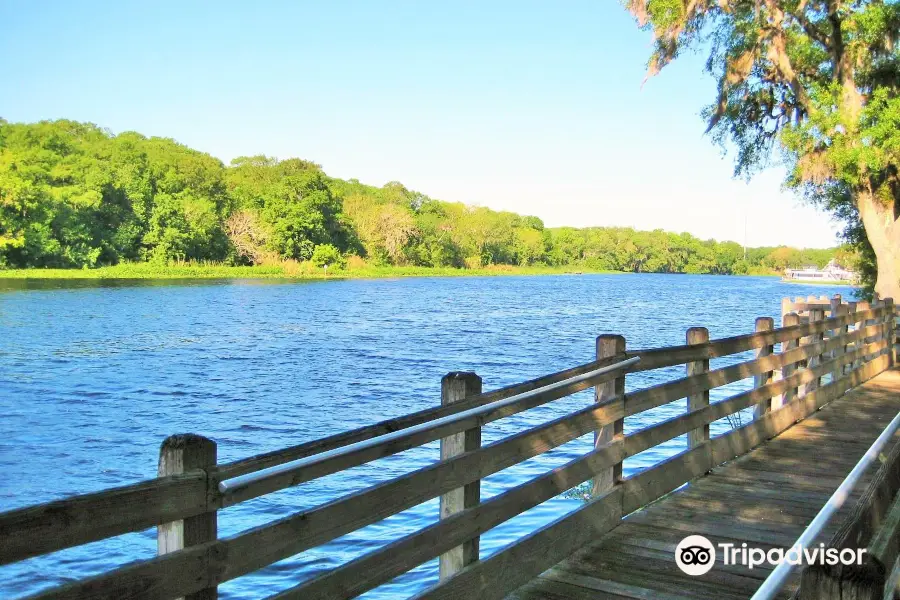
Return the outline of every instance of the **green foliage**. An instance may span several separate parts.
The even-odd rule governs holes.
[[[502,269],[507,265],[528,269],[720,274],[771,272],[812,263],[822,266],[834,255],[835,250],[805,251],[787,248],[749,249],[746,261],[743,248],[734,242],[702,241],[686,233],[646,232],[625,228],[546,228],[539,218],[436,200],[394,181],[379,187],[329,177],[314,163],[298,159],[278,160],[262,156],[237,158],[227,168],[215,158],[164,138],[147,138],[131,131],[115,136],[93,125],[64,121],[18,124],[0,123],[0,266],[8,268],[99,267],[127,263],[126,271],[133,272],[140,261],[151,264],[150,272],[165,272],[169,266],[208,260],[220,265],[256,265],[286,271],[299,260],[303,271],[325,266],[345,270],[348,255],[376,274],[387,268],[424,274],[429,269]]]
[[[235,208],[254,211],[268,232],[268,249],[283,257],[301,260],[309,260],[318,244],[335,244],[343,248],[350,247],[352,236],[350,227],[342,212],[342,201],[333,194],[326,177],[317,164],[297,159],[279,161],[261,156],[235,159],[226,174],[229,190]]]
[[[139,258],[161,262],[177,259],[221,258],[228,246],[220,228],[226,200],[221,163],[209,156],[164,139],[147,139],[131,132],[115,137],[93,125],[55,120],[31,125],[0,123],[0,264],[17,267],[88,267]]]
[[[800,189],[809,200],[828,209],[846,223],[846,240],[854,245],[871,290],[877,276],[882,294],[900,294],[900,101],[900,2],[875,0],[758,0],[727,0],[688,2],[681,0],[626,0],[626,5],[642,27],[653,32],[655,49],[649,62],[649,75],[655,74],[689,47],[710,52],[705,69],[718,80],[718,96],[705,112],[711,134],[725,148],[737,150],[736,174],[747,175],[766,165],[775,148],[789,170],[788,186]]]
[[[334,246],[330,244],[322,244],[315,247],[311,257],[311,262],[318,267],[326,267],[343,268],[346,262],[340,251]]]

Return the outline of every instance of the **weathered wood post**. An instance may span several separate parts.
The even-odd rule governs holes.
[[[857,312],[857,301],[848,301],[847,306],[848,314],[853,314]],[[853,371],[856,367],[857,362],[855,361],[847,365],[844,365],[844,373],[848,373]],[[857,324],[851,325],[853,326],[848,325],[848,331],[854,331],[859,328]],[[859,342],[855,342],[853,350],[855,350]],[[845,346],[845,353],[849,345],[849,344]]]
[[[833,360],[839,360],[847,353],[848,344],[844,340],[833,352]],[[839,381],[844,375],[846,366],[837,366],[832,373],[833,381]],[[848,305],[842,304],[837,309],[836,314],[838,318],[842,318],[850,314],[850,309]],[[843,325],[835,330],[835,335],[840,336],[846,336],[849,332],[849,325]]]
[[[441,405],[454,404],[482,392],[482,380],[475,372],[450,372],[441,379]],[[439,579],[443,580],[450,577],[469,565],[477,561],[479,557],[480,537],[475,537],[440,555],[439,562]],[[444,494],[440,498],[440,518],[445,519],[464,510],[478,505],[480,501],[480,479]],[[481,445],[481,427],[477,427],[442,438],[440,446],[440,457],[443,462],[466,452],[478,449]]]
[[[827,318],[837,318],[843,301],[841,294],[835,294],[829,299],[830,309],[828,313]],[[831,330],[828,335],[838,335],[838,330]]]
[[[832,319],[839,318],[843,313],[842,296],[836,293],[830,300],[830,312],[829,317]],[[844,327],[837,327],[830,331],[829,338],[838,338],[843,335]],[[837,347],[829,353],[829,360],[835,360],[842,354],[841,347]],[[841,374],[840,368],[835,368],[831,374],[831,382],[835,382],[840,378]]]
[[[899,361],[900,363],[900,346],[897,345],[897,308],[894,304],[894,299],[891,297],[891,305],[893,309],[891,312],[891,327],[890,325],[891,333],[891,366],[896,366]]]
[[[793,303],[789,297],[783,297],[781,303],[781,310],[782,324],[784,316],[792,312],[794,312],[794,308]]]
[[[866,338],[866,344],[876,343],[882,339],[883,333],[877,333]],[[882,308],[883,302],[877,294],[874,295],[874,301],[871,305],[872,309]],[[867,326],[883,323],[883,318],[878,318],[874,319],[870,319],[865,322]],[[876,353],[868,354],[865,357],[866,362],[869,362],[880,356],[880,352]]]
[[[760,333],[768,332],[774,330],[774,319],[770,317],[758,317],[755,322],[755,332]],[[754,419],[759,419],[772,409],[772,398],[766,398],[754,407]],[[773,381],[773,371],[768,371],[754,376],[754,388],[759,388]],[[774,350],[774,344],[760,346],[755,352],[755,357],[760,358],[771,355]]]
[[[217,464],[217,446],[214,441],[196,434],[180,434],[168,437],[162,443],[159,456],[158,473],[160,477],[180,474],[197,469],[206,471]],[[158,555],[168,554],[182,549],[216,540],[217,536],[217,511],[211,511],[179,521],[162,524],[157,527],[157,535]],[[185,600],[216,600],[218,596],[216,586],[185,596]],[[204,501],[209,497],[209,489],[206,490]],[[207,489],[213,483],[208,479]]]
[[[710,439],[710,428],[709,423],[688,432],[688,448],[692,449],[704,443]],[[702,409],[709,406],[710,392],[708,390],[687,396],[687,411],[690,412]],[[709,342],[709,330],[704,327],[693,327],[686,330],[686,343],[690,345],[697,344],[705,344]],[[686,362],[686,377],[694,375],[709,372],[709,359]]]
[[[626,350],[626,340],[622,335],[607,334],[596,337],[596,358],[599,360],[623,354]],[[622,479],[622,462],[618,462],[610,468],[602,470],[593,478],[592,495],[597,496],[613,488]],[[595,403],[602,403],[619,396],[625,395],[625,376],[624,371],[619,377],[595,386]],[[624,418],[602,427],[595,432],[595,448],[619,438],[624,437]]]
[[[809,312],[809,318],[810,324],[824,320],[825,316],[825,311],[821,308],[811,308]],[[810,357],[807,363],[807,368],[811,369],[818,368],[822,363],[823,354],[817,354]],[[804,395],[817,389],[820,385],[821,376],[806,383]],[[810,344],[815,344],[824,341],[824,332],[811,333],[808,339]],[[814,297],[816,296],[810,296],[810,302],[822,302]]]
[[[894,349],[895,335],[895,310],[893,298],[885,298],[884,301],[886,307],[885,318],[886,333],[888,342],[886,353],[888,357],[888,368],[892,368],[895,363]]]
[[[884,306],[884,301],[878,292],[872,292],[872,308],[879,308]],[[872,344],[881,341],[883,338],[883,334],[879,334],[867,339],[866,344]],[[866,355],[866,361],[874,360],[882,355],[880,352],[873,354]],[[882,319],[873,319],[870,321],[866,321],[867,326],[868,324],[875,325],[882,321]]]
[[[773,398],[772,409],[776,409],[788,404],[797,397],[797,387],[790,387],[783,392],[780,399],[780,405],[776,406]],[[797,313],[791,312],[783,316],[782,323],[782,327],[788,327],[795,326],[800,324],[800,318]],[[782,355],[799,346],[800,335],[798,337],[782,342]],[[792,376],[796,369],[796,364],[791,364],[782,366],[782,379],[787,379]]]
[[[866,301],[860,301],[856,303],[856,308],[857,312],[865,312],[871,309],[871,305]],[[863,347],[869,343],[869,337],[856,340],[855,349],[858,349]],[[868,360],[866,356],[863,356],[854,362],[854,369],[862,367]],[[857,329],[864,329],[873,322],[869,319],[868,319],[857,324]]]
[[[809,323],[809,318],[808,299],[799,296],[795,298],[794,305],[795,311],[798,315],[800,319],[800,324]],[[805,358],[794,365],[794,370],[803,369],[807,367],[808,362]],[[798,348],[809,343],[809,336],[802,336],[798,341]],[[802,395],[804,387],[802,385],[798,391],[798,395]]]
[[[879,351],[872,356],[872,360],[886,354],[890,354],[891,345],[890,341],[893,334],[889,321],[892,321],[893,307],[893,299],[889,297],[880,299],[878,306],[884,309],[882,316],[874,322],[882,325],[881,332],[878,336],[876,341],[888,340],[889,342],[885,350]]]

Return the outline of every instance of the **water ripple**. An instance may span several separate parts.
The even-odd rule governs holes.
[[[592,360],[596,334],[624,333],[631,349],[682,344],[687,326],[708,325],[713,338],[749,332],[757,316],[778,314],[781,296],[848,292],[844,289],[784,285],[772,278],[586,275],[577,277],[438,278],[275,284],[238,281],[0,283],[0,474],[0,511],[138,481],[156,474],[159,444],[167,435],[192,431],[215,439],[223,462],[300,443],[436,405],[440,397],[440,378],[449,371],[473,370],[482,375],[486,391]],[[222,586],[222,599],[258,597],[280,591],[377,548],[437,520],[437,502],[433,500]],[[315,506],[437,461],[438,443],[431,444],[224,510],[219,517],[220,535],[230,535]],[[152,529],[0,567],[0,597],[18,597],[155,554],[155,533]],[[485,499],[571,460],[591,447],[590,435],[486,478],[481,489]],[[525,512],[482,537],[484,557],[578,506],[580,501],[561,496]],[[591,403],[588,391],[485,426],[485,444]],[[402,598],[437,580],[437,562],[432,560],[366,595],[371,598]],[[626,460],[625,474],[635,473],[684,448],[684,436]],[[684,400],[626,421],[626,430],[634,431],[684,411]],[[630,376],[628,386],[631,390],[683,375],[678,367]],[[745,380],[728,387],[734,394],[750,384]],[[713,433],[721,433],[729,424],[713,423]],[[738,360],[730,358],[713,360],[714,367]],[[722,400],[726,392],[714,390],[712,401]]]

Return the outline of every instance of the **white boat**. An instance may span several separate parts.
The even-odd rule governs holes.
[[[852,271],[846,269],[836,263],[834,258],[822,269],[818,269],[815,265],[809,266],[805,266],[800,269],[785,269],[784,275],[781,281],[799,283],[838,283],[853,284],[858,282],[858,274]]]

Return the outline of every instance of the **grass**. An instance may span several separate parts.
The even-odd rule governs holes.
[[[127,263],[114,266],[86,269],[0,269],[0,279],[257,279],[283,279],[316,280],[326,279],[325,271],[308,263],[288,261],[280,264],[253,266],[231,266],[215,263],[180,263],[165,265],[146,263]],[[355,278],[441,277],[464,276],[553,275],[576,273],[611,273],[615,272],[566,267],[548,267],[544,266],[524,267],[500,265],[469,269],[420,267],[410,266],[401,267],[389,266],[358,265],[342,269],[328,269],[327,279]]]

